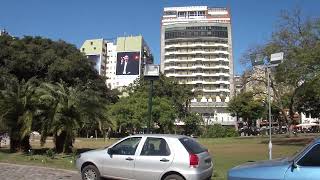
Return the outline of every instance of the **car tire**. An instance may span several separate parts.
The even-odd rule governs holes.
[[[85,166],[82,170],[81,174],[82,178],[82,180],[101,180],[100,173],[96,166],[92,165],[89,165]]]
[[[172,174],[167,176],[163,179],[166,180],[184,180],[184,178],[179,175],[175,174]]]

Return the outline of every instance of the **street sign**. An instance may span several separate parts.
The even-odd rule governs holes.
[[[271,57],[270,62],[281,61],[283,60],[284,53],[282,52],[278,53],[271,54]]]

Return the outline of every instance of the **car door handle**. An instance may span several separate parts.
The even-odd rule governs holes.
[[[168,162],[169,160],[164,158],[159,161],[163,162]]]
[[[130,161],[135,160],[133,158],[129,157],[124,160]]]

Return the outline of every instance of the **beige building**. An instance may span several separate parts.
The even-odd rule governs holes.
[[[186,84],[190,86],[193,91],[200,92],[199,96],[194,97],[191,101],[191,110],[202,114],[205,120],[208,124],[219,123],[225,125],[234,125],[235,121],[226,110],[227,104],[234,93],[232,43],[231,18],[230,11],[226,8],[212,8],[205,6],[190,6],[186,7],[170,7],[164,8],[161,24],[161,71],[168,77],[172,77],[181,84]]]

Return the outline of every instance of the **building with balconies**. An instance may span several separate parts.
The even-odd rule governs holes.
[[[94,62],[95,68],[99,74],[99,75],[107,77],[106,83],[109,88],[114,89],[118,89],[120,90],[125,87],[132,83],[141,76],[145,63],[150,64],[154,62],[153,56],[149,48],[141,35],[137,36],[118,37],[116,43],[108,40],[102,39],[98,39],[86,40],[81,47],[80,51],[84,53],[88,58]]]
[[[107,50],[107,45],[108,41],[104,39],[92,39],[90,40],[86,40],[81,47],[80,50],[82,52],[88,57],[88,59],[94,62],[94,66],[99,75],[104,76],[106,75],[106,68]]]
[[[227,110],[227,103],[234,93],[233,65],[231,24],[230,11],[226,8],[210,8],[206,6],[191,6],[187,7],[170,7],[164,8],[161,24],[161,71],[168,77],[172,77],[181,84],[188,84],[192,90],[201,93],[191,100],[191,111],[200,113],[208,124],[219,123],[223,125],[235,125],[235,119],[231,117]]]

